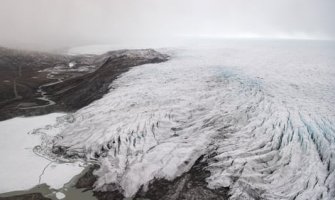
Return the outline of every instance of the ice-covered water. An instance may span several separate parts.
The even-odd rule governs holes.
[[[95,186],[99,190],[121,189],[125,196],[132,197],[141,185],[147,185],[154,177],[172,179],[188,170],[197,159],[204,154],[216,155],[208,160],[208,169],[212,175],[207,179],[209,188],[230,187],[230,199],[335,199],[335,44],[330,42],[302,41],[291,41],[223,42],[213,41],[202,45],[168,50],[172,57],[170,61],[158,64],[152,64],[136,67],[124,74],[111,85],[111,91],[101,99],[78,111],[47,131],[55,131],[60,134],[56,137],[47,139],[42,145],[42,152],[54,158],[62,159],[71,159],[77,158],[101,163],[101,167],[96,173],[99,178]],[[62,158],[51,152],[64,153]]]
[[[64,113],[53,113],[46,115],[26,118],[20,117],[7,120],[0,122],[0,130],[2,139],[0,141],[0,168],[0,200],[3,195],[7,196],[8,192],[30,189],[39,184],[46,184],[53,190],[57,190],[61,188],[76,175],[83,171],[84,167],[81,162],[65,163],[57,163],[43,157],[36,156],[33,151],[33,148],[37,145],[41,143],[40,135],[30,134],[32,130],[51,123],[55,123],[57,117],[64,116]]]

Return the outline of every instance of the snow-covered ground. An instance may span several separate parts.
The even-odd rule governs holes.
[[[43,116],[24,118],[15,118],[0,122],[0,131],[1,135],[0,146],[0,168],[0,193],[29,189],[39,184],[45,183],[54,189],[62,188],[64,184],[70,181],[73,177],[81,172],[83,168],[79,162],[69,163],[59,163],[51,161],[34,153],[33,149],[37,146],[41,144],[41,137],[45,136],[38,134],[32,134],[33,130],[45,125],[55,123],[57,118],[65,115],[63,114],[55,113]]]
[[[230,187],[231,199],[255,199],[259,197],[266,199],[335,199],[335,45],[331,42],[301,41],[279,41],[227,42],[213,41],[192,46],[171,50],[173,57],[169,62],[136,67],[124,74],[111,85],[111,92],[103,97],[56,124],[55,128],[40,130],[47,134],[51,131],[59,134],[55,137],[45,137],[40,153],[53,159],[70,160],[77,156],[84,160],[94,160],[100,162],[102,166],[96,173],[99,177],[95,187],[99,190],[103,190],[121,187],[127,197],[133,196],[140,187],[149,183],[154,177],[172,179],[190,169],[197,158],[204,154],[217,155],[208,161],[211,175],[207,180],[210,188]],[[66,157],[58,158],[52,152],[66,150]]]

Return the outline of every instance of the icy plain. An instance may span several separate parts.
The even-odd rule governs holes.
[[[211,175],[207,180],[209,188],[230,187],[230,199],[335,199],[335,45],[331,42],[303,41],[281,41],[223,42],[213,41],[204,44],[181,48],[164,50],[172,56],[170,61],[159,64],[150,64],[136,67],[124,74],[111,85],[110,92],[100,99],[74,113],[69,115],[41,132],[56,132],[56,136],[45,137],[39,153],[55,160],[98,162],[102,167],[94,173],[99,177],[95,185],[95,190],[121,190],[126,197],[132,197],[142,185],[146,185],[155,178],[165,178],[171,180],[188,170],[201,155],[215,155],[207,160]]]

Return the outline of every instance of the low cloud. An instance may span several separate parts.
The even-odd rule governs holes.
[[[159,41],[182,37],[236,37],[279,38],[324,39],[335,39],[335,11],[335,1],[331,0],[243,0],[136,0],[15,0],[2,0],[0,8],[0,25],[1,29],[0,40],[0,45],[15,46],[48,46],[59,47],[99,43],[121,43],[145,41]]]

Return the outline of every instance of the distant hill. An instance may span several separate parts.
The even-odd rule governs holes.
[[[159,53],[151,49],[137,50],[127,50],[111,51],[101,55],[60,55],[41,52],[17,50],[0,47],[0,89],[1,93],[0,100],[1,120],[20,115],[35,115],[57,111],[70,111],[78,109],[101,97],[108,91],[109,84],[119,75],[134,66],[149,63],[162,62],[167,60],[168,56]],[[49,102],[55,102],[52,106]]]

